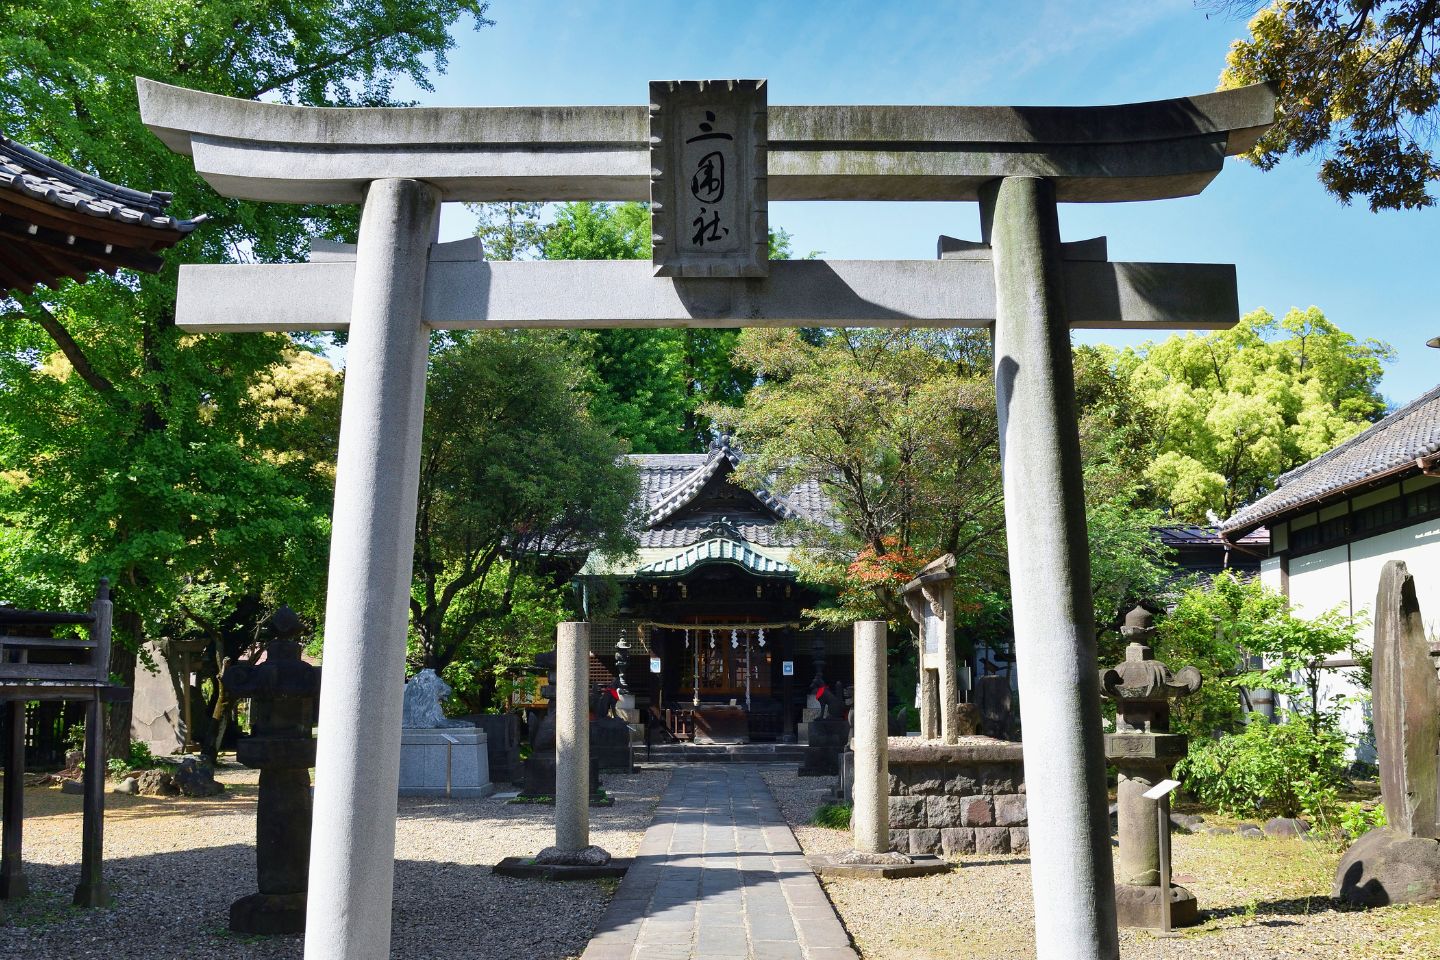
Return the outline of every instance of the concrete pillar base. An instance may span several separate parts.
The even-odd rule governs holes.
[[[1157,886],[1141,886],[1126,884],[1117,884],[1115,890],[1117,918],[1119,926],[1148,929],[1161,929],[1161,888]],[[1176,928],[1190,926],[1198,923],[1198,905],[1194,894],[1184,887],[1172,885],[1170,890],[1171,910],[1171,925]]]
[[[554,846],[543,849],[535,858],[535,863],[545,865],[588,866],[602,866],[610,862],[612,856],[600,846],[591,845],[580,850],[565,850]]]
[[[285,894],[254,893],[231,903],[229,928],[232,932],[248,935],[283,935],[304,933],[307,893],[300,892]]]
[[[869,854],[859,851],[851,851],[847,853],[811,859],[813,869],[819,876],[878,879],[895,879],[929,875],[947,872],[955,866],[941,857],[929,854],[910,856],[893,852],[888,854]]]

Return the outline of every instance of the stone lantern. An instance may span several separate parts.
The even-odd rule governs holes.
[[[1101,693],[1117,703],[1115,732],[1105,736],[1106,759],[1118,769],[1118,818],[1119,850],[1116,893],[1117,917],[1122,926],[1160,928],[1160,852],[1157,828],[1157,801],[1146,799],[1144,793],[1169,776],[1174,764],[1186,754],[1188,737],[1169,732],[1170,700],[1195,693],[1201,686],[1201,675],[1193,665],[1173,674],[1165,664],[1155,660],[1150,644],[1155,632],[1151,613],[1138,605],[1127,615],[1120,633],[1129,640],[1124,663],[1100,673]],[[1169,892],[1172,923],[1176,926],[1192,925],[1198,917],[1195,896],[1183,887],[1172,886]]]
[[[230,930],[247,934],[291,934],[304,932],[312,817],[309,769],[315,764],[316,743],[312,735],[320,684],[320,670],[300,659],[301,620],[287,607],[281,607],[267,624],[271,635],[263,661],[257,665],[238,663],[226,667],[222,680],[230,697],[251,700],[251,734],[237,741],[237,758],[241,764],[260,769],[256,845],[258,892],[235,901],[230,908]]]

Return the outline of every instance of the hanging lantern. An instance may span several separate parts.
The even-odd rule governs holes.
[[[731,634],[731,639],[732,649],[738,649],[739,644],[738,637],[738,632],[736,629],[732,629]]]
[[[761,648],[764,648],[765,644],[765,632],[763,627],[758,630],[758,643]]]
[[[711,650],[714,650],[716,646],[715,636],[715,632],[712,628],[709,632],[709,646]]]
[[[684,632],[684,643],[685,649],[689,649],[690,645],[690,638],[688,628]]]

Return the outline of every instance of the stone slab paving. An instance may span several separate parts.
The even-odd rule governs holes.
[[[859,960],[847,933],[808,864],[759,771],[748,764],[687,765],[676,769],[635,858],[581,960]]]

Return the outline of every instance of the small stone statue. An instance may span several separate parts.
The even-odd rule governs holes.
[[[1170,700],[1197,692],[1203,679],[1193,665],[1173,674],[1165,664],[1155,660],[1150,644],[1155,632],[1151,613],[1139,605],[1128,614],[1120,632],[1129,642],[1124,663],[1100,672],[1101,693],[1116,702],[1116,732],[1105,737],[1106,758],[1116,766],[1119,846],[1116,892],[1117,915],[1120,925],[1153,929],[1161,926],[1160,899],[1167,896],[1171,903],[1171,921],[1175,927],[1197,923],[1198,909],[1193,893],[1173,883],[1169,890],[1161,891],[1157,803],[1143,795],[1169,775],[1175,763],[1186,754],[1187,737],[1170,733]]]
[[[442,702],[450,697],[454,691],[430,668],[424,668],[408,681],[405,688],[403,707],[403,727],[409,728],[429,729],[451,727],[472,727],[472,722],[447,719],[444,714]]]
[[[264,661],[256,665],[237,663],[226,666],[222,682],[233,697],[250,700],[251,732],[237,743],[237,760],[260,771],[256,834],[256,851],[258,892],[235,901],[230,908],[230,930],[247,934],[290,934],[304,932],[312,813],[309,768],[314,764],[316,744],[312,736],[321,671],[300,659],[301,620],[289,607],[283,607],[264,625],[270,636]]]

